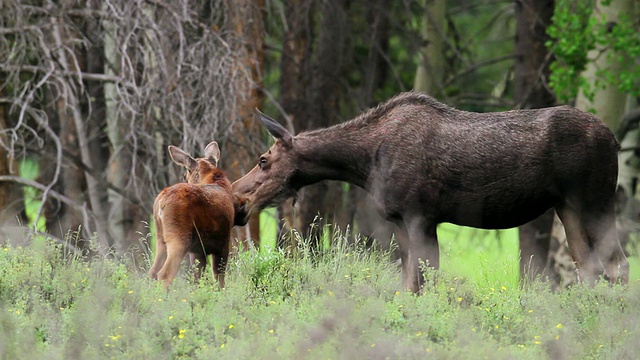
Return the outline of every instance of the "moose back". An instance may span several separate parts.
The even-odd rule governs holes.
[[[461,111],[440,103],[425,94],[409,92],[403,93],[347,122],[331,127],[293,135],[271,118],[260,113],[261,120],[276,141],[248,174],[233,183],[234,194],[239,201],[235,220],[243,222],[248,214],[284,201],[302,187],[325,179],[342,180],[366,189],[373,197],[380,214],[398,226],[398,244],[402,261],[404,286],[409,290],[418,291],[423,281],[420,263],[439,268],[439,258],[436,225],[443,222],[488,229],[515,227],[534,219],[550,208],[555,208],[566,229],[569,247],[582,279],[593,283],[602,274],[612,281],[628,281],[628,263],[615,232],[614,196],[617,178],[619,145],[606,125],[591,114],[566,106],[541,109],[486,113]]]

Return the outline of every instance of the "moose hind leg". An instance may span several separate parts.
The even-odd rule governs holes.
[[[214,279],[218,281],[220,288],[225,288],[225,274],[227,262],[229,255],[229,246],[224,246],[222,252],[218,253],[212,255],[212,270]]]
[[[157,279],[158,272],[165,262],[167,255],[166,243],[165,243],[163,234],[162,223],[156,218],[156,247],[155,258],[154,262],[149,271],[149,277],[153,280]]]
[[[627,284],[629,277],[629,265],[623,250],[619,242],[615,222],[614,204],[611,200],[608,205],[598,205],[591,208],[580,207],[578,211],[575,207],[564,206],[557,209],[559,215],[565,228],[569,250],[576,264],[580,281],[585,281],[592,284],[603,274],[610,282],[622,281]]]
[[[166,290],[169,286],[174,279],[179,269],[181,261],[185,256],[188,250],[188,241],[180,241],[185,239],[178,237],[174,241],[167,246],[167,258],[162,269],[160,269],[157,276],[159,280],[163,281]]]
[[[596,279],[596,264],[593,262],[592,255],[587,234],[582,224],[582,219],[580,213],[576,208],[569,206],[562,206],[556,208],[557,213],[563,224],[567,238],[567,242],[570,253],[575,263],[578,274],[578,280],[593,283]]]
[[[603,269],[604,275],[607,280],[614,283],[619,281],[626,284],[629,280],[629,264],[623,249],[619,241],[616,225],[615,216],[615,206],[612,200],[609,206],[604,207],[604,211],[589,212],[585,214],[585,226],[589,242],[592,246],[595,259]]]

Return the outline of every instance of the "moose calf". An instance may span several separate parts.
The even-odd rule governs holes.
[[[220,152],[217,142],[213,141],[205,147],[205,157],[195,159],[177,147],[169,146],[169,154],[174,162],[186,168],[185,183],[180,183],[164,189],[156,198],[153,209],[157,235],[155,260],[149,272],[150,279],[162,280],[167,289],[175,277],[184,256],[189,253],[192,266],[195,262],[195,278],[198,280],[206,264],[207,255],[212,254],[212,267],[214,278],[218,280],[221,287],[224,287],[224,273],[229,252],[230,233],[234,219],[234,201],[230,182],[224,172],[217,168]]]

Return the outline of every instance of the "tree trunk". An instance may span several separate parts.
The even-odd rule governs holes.
[[[363,80],[357,105],[359,109],[365,109],[376,105],[375,91],[382,87],[389,71],[389,66],[383,55],[388,52],[389,42],[390,17],[389,10],[392,4],[391,0],[378,0],[371,3],[367,11],[367,16],[366,20],[369,25],[366,32],[362,34],[362,43],[368,46],[368,53],[359,70]],[[374,242],[384,249],[389,249],[395,229],[395,225],[381,217],[376,210],[372,197],[365,191],[355,186],[350,186],[347,201],[345,205],[346,222],[353,225],[359,233],[367,238],[367,244],[372,246]]]
[[[422,46],[420,52],[420,61],[417,68],[414,84],[414,90],[425,92],[436,98],[441,98],[444,94],[443,81],[443,77],[445,66],[445,55],[444,57],[445,39],[446,9],[444,0],[425,0],[422,27]]]
[[[235,180],[250,171],[257,162],[258,157],[262,150],[257,144],[261,144],[262,127],[255,119],[255,108],[261,108],[264,100],[264,94],[261,90],[262,86],[264,67],[264,34],[263,14],[265,7],[265,0],[225,0],[227,21],[237,38],[235,51],[238,55],[237,66],[250,74],[248,81],[242,81],[235,86],[238,93],[243,94],[237,104],[236,113],[240,120],[236,125],[234,132],[234,151],[225,151],[230,148],[223,145],[222,163],[231,165],[223,166],[231,180]],[[259,235],[260,229],[259,214],[254,214],[245,227],[236,227],[232,242],[235,247],[241,245],[245,248],[253,246],[259,247],[260,239]]]
[[[154,156],[147,152],[140,154],[133,154],[131,143],[126,136],[130,133],[129,121],[134,116],[127,109],[120,106],[120,101],[116,84],[109,82],[100,85],[99,96],[94,97],[100,100],[100,104],[102,137],[100,143],[105,153],[95,157],[96,161],[105,166],[99,170],[106,174],[106,178],[113,187],[123,190],[128,188],[137,174],[132,162],[134,158],[138,157],[137,161],[145,163],[143,156]],[[144,224],[150,220],[144,217],[144,211],[120,192],[111,189],[107,192],[108,214],[108,225],[109,231],[112,236],[117,254],[126,258],[135,268],[142,269],[145,264],[145,257],[148,253],[149,246],[141,240],[141,234],[147,233]],[[101,19],[102,34],[101,41],[96,41],[97,47],[91,53],[100,57],[101,61],[95,61],[92,72],[104,74],[115,77],[126,72],[120,67],[124,62],[123,55],[116,42],[119,37],[117,26],[112,19]],[[148,51],[144,52],[144,66],[150,69],[154,69],[153,56],[155,50],[145,43]],[[146,83],[160,86],[158,82],[149,81],[147,77],[158,73],[152,70],[143,72]],[[149,9],[150,5],[142,5],[143,11],[149,18],[154,19],[153,11]],[[107,6],[98,2],[92,6],[106,10]],[[91,66],[93,56],[89,54],[87,66]]]
[[[0,242],[4,241],[13,234],[12,228],[25,224],[26,217],[24,211],[25,207],[24,200],[24,195],[21,186],[12,182],[0,181]],[[5,175],[19,176],[18,164],[14,157],[12,152],[5,147],[11,146],[4,132],[0,132],[0,176]],[[6,108],[6,104],[0,104],[0,131],[7,129],[8,120]],[[3,96],[1,89],[0,91],[0,97]]]
[[[72,118],[65,110],[64,100],[57,100],[55,104],[55,115],[49,118],[59,122],[59,132],[62,149],[67,155],[62,163],[63,168],[59,182],[54,188],[79,204],[87,203],[84,196],[86,190],[85,173],[73,164],[66,158],[73,157],[80,160],[77,138],[76,125]],[[91,228],[89,224],[85,223],[81,213],[67,205],[51,199],[46,209],[47,229],[55,236],[70,242],[75,246],[84,250],[88,249],[88,240],[95,229]],[[40,159],[40,165],[39,182],[46,184],[52,180],[56,164],[56,159],[45,154]],[[56,91],[51,88],[52,94]]]
[[[549,67],[550,61],[545,43],[550,38],[546,33],[547,26],[551,23],[554,7],[554,0],[541,1],[533,0],[519,0],[515,2],[516,21],[517,19],[515,42],[516,54],[515,73],[515,99],[520,108],[540,108],[554,105],[555,99],[545,82],[549,75]],[[520,227],[519,235],[520,245],[520,274],[523,279],[527,277],[532,279],[538,276],[549,276],[554,270],[548,266],[547,258],[549,251],[551,233],[554,211],[550,210],[537,219]]]
[[[550,62],[549,53],[545,44],[549,39],[546,30],[551,21],[554,10],[554,0],[519,0],[515,2],[516,18],[516,31],[515,44],[516,56],[514,81],[515,85],[515,99],[521,108],[540,108],[554,105],[555,97],[545,82],[550,72],[549,68]]]
[[[92,153],[93,144],[90,135],[94,129],[88,127],[83,115],[78,90],[74,87],[66,84],[63,89],[57,105],[61,121],[73,126],[73,132],[63,133],[70,137],[69,141],[76,142],[80,161],[89,169],[93,169],[93,173],[84,171],[88,199],[93,213],[96,227],[95,233],[98,249],[102,255],[112,255],[113,240],[109,232],[107,220],[107,212],[105,208],[106,187],[99,174],[95,156]],[[68,71],[80,71],[74,67],[78,59],[70,59],[65,49],[68,45],[66,43],[71,35],[65,33],[58,18],[52,17],[50,20],[53,25],[51,35],[57,50],[55,55],[63,70]],[[80,189],[82,186],[66,189]]]
[[[313,12],[315,7],[313,0],[292,0],[285,3],[285,19],[286,23],[280,67],[280,103],[287,119],[286,123],[290,125],[290,131],[295,132],[306,128],[304,123],[309,114],[309,102],[306,94],[310,85],[311,61],[313,37]],[[284,234],[289,229],[298,227],[293,202],[288,201],[279,206],[278,212],[279,216],[279,227]],[[278,248],[286,248],[288,239],[284,236],[278,236],[277,243]]]
[[[341,84],[344,61],[345,41],[349,31],[347,27],[346,12],[348,4],[343,0],[330,0],[322,3],[320,10],[321,17],[315,53],[312,62],[312,77],[308,91],[308,100],[307,113],[303,121],[298,124],[299,131],[326,127],[339,122],[339,103],[341,92]],[[326,217],[333,212],[335,204],[341,203],[342,187],[340,183],[325,181],[300,189],[298,199],[299,207],[296,227],[309,237],[313,248],[320,248],[320,236],[322,227],[327,221]],[[344,225],[338,224],[343,230]]]
[[[614,74],[620,70],[620,64],[615,57],[611,58],[608,56],[609,50],[601,48],[597,48],[589,52],[588,56],[589,62],[585,70],[582,74],[586,81],[592,85],[596,90],[591,101],[581,89],[576,100],[576,107],[583,110],[592,110],[600,118],[612,129],[617,129],[621,121],[626,110],[626,103],[627,97],[615,86],[611,84],[603,88],[596,87],[595,84],[598,79],[597,72],[603,69],[608,69]],[[603,16],[609,28],[613,26],[619,21],[621,15],[633,14],[633,0],[628,0],[608,1],[598,0],[594,9],[594,16]],[[609,4],[603,5],[604,1]]]

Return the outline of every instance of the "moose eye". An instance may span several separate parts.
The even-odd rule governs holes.
[[[265,167],[267,163],[267,159],[265,157],[261,157],[259,161],[259,164],[260,168],[264,168]]]

